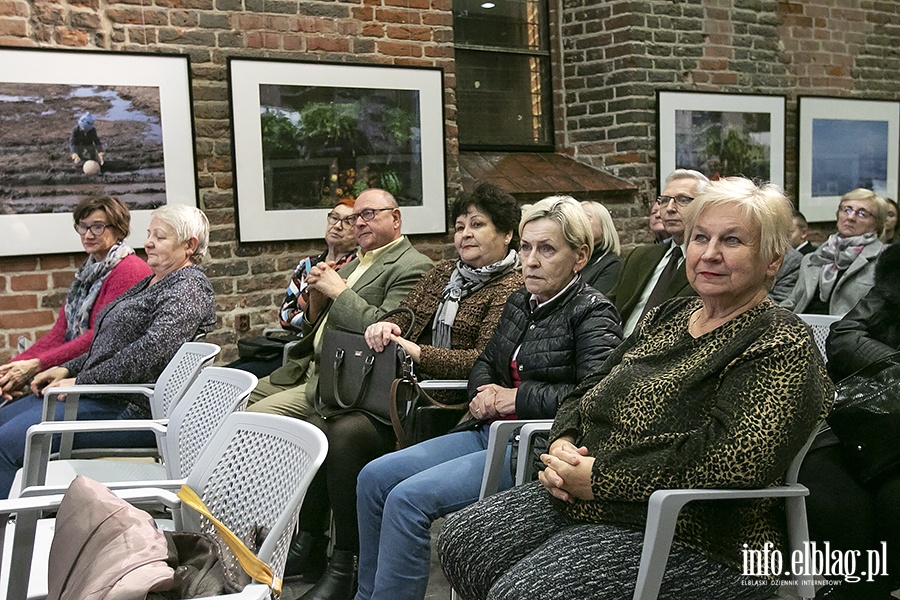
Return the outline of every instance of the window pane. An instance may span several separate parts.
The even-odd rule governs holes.
[[[461,147],[485,146],[525,147],[552,146],[551,96],[548,57],[456,49],[457,79],[458,123]]]
[[[547,36],[543,33],[546,29],[546,13],[544,9],[544,0],[493,0],[489,2],[482,0],[454,0],[454,35],[457,46],[471,45],[539,51],[547,51]],[[493,4],[493,8],[483,8],[488,4]]]

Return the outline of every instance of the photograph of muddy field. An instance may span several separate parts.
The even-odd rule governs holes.
[[[132,210],[154,209],[166,203],[164,162],[159,91],[158,87],[118,86],[91,86],[0,82],[0,214],[70,213],[79,200],[85,196],[106,194],[116,196]],[[70,156],[69,137],[79,118],[90,112],[105,153],[101,173],[85,175],[82,163],[75,164]]]

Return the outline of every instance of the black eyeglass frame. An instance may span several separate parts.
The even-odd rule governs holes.
[[[78,234],[82,236],[86,234],[89,230],[94,236],[101,236],[111,225],[107,223],[96,222],[89,225],[80,222],[73,224],[73,227]]]

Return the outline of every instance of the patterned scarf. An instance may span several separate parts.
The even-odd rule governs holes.
[[[869,233],[858,236],[842,237],[838,233],[834,233],[810,256],[810,264],[822,267],[819,273],[819,297],[822,302],[829,302],[834,287],[842,272],[850,266],[866,246],[876,241],[879,237],[874,233]]]
[[[92,308],[98,296],[105,277],[126,257],[134,253],[133,249],[120,241],[111,248],[104,261],[97,261],[93,256],[89,256],[75,274],[75,279],[68,292],[65,305],[66,328],[65,341],[71,341],[88,330]]]
[[[448,283],[442,291],[442,300],[438,307],[433,321],[432,340],[432,346],[439,348],[451,348],[451,330],[457,314],[460,300],[480,289],[493,280],[507,274],[519,266],[518,253],[511,248],[506,257],[502,260],[483,267],[474,268],[458,260]]]

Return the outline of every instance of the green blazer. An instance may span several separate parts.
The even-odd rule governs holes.
[[[381,255],[352,287],[343,291],[314,323],[309,322],[305,315],[302,321],[303,342],[290,349],[288,362],[270,375],[270,382],[277,385],[300,385],[309,368],[310,361],[316,359],[319,348],[313,348],[313,340],[325,314],[329,315],[325,327],[360,333],[386,313],[398,307],[425,272],[431,269],[433,264],[429,258],[415,250],[406,237],[401,242]],[[340,269],[339,273],[346,279],[360,265],[357,257]],[[316,389],[318,378],[318,367],[308,381],[307,394]]]
[[[613,301],[620,314],[622,323],[626,323],[636,306],[646,286],[658,264],[668,250],[669,245],[663,244],[647,244],[635,248],[626,259],[617,283],[615,287],[608,295],[609,299]],[[663,300],[667,300],[678,296],[693,296],[697,293],[690,286],[686,278],[684,262],[682,263],[666,290]]]

